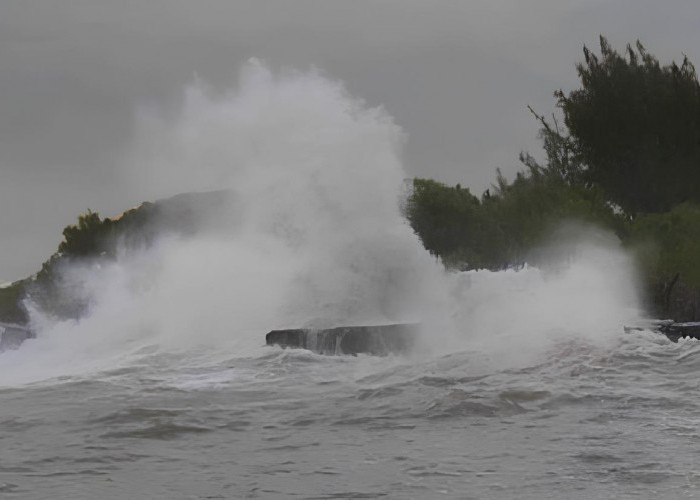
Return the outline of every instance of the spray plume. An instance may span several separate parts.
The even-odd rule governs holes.
[[[189,352],[206,347],[235,357],[260,353],[264,333],[272,328],[423,321],[425,329],[424,351],[444,352],[475,347],[522,356],[525,351],[540,352],[549,337],[572,329],[594,337],[620,322],[620,309],[633,305],[629,268],[618,250],[586,253],[553,275],[530,267],[521,272],[446,274],[427,253],[398,210],[405,176],[399,157],[404,135],[382,108],[372,108],[348,95],[343,86],[315,71],[274,73],[255,59],[243,68],[237,87],[225,95],[211,98],[200,83],[188,88],[181,108],[174,117],[152,112],[141,112],[136,143],[127,171],[144,200],[190,191],[231,190],[235,202],[211,216],[206,231],[191,237],[164,237],[148,249],[124,250],[115,262],[75,267],[65,274],[75,289],[92,297],[90,310],[82,320],[56,323],[35,310],[32,316],[40,337],[16,352],[2,355],[6,381],[11,372],[33,379],[100,370],[135,361],[144,352]],[[616,262],[614,272],[604,262]]]

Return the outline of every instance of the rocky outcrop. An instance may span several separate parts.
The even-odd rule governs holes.
[[[700,322],[686,322],[682,323],[672,323],[663,325],[659,327],[659,331],[667,336],[671,341],[676,342],[681,338],[689,338],[700,339]]]
[[[700,339],[700,322],[676,322],[670,318],[666,320],[648,320],[640,322],[633,326],[625,326],[623,330],[627,333],[638,331],[651,330],[664,335],[673,342],[677,342],[682,338]]]
[[[266,344],[292,348],[301,348],[310,350],[319,354],[332,355],[356,355],[362,353],[381,356],[406,353],[414,347],[419,333],[419,324],[392,324],[388,325],[358,326],[347,326],[328,329],[299,329],[273,330],[266,335]]]
[[[19,325],[7,324],[0,323],[0,352],[17,349],[26,340],[35,337],[34,333],[30,330]]]

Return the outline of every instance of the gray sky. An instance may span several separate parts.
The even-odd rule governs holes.
[[[408,174],[469,186],[477,196],[492,183],[498,166],[510,177],[519,169],[518,153],[525,149],[539,156],[538,126],[525,107],[529,104],[543,114],[554,111],[553,90],[578,86],[574,64],[582,58],[582,44],[597,49],[598,34],[605,34],[617,50],[638,39],[664,63],[682,59],[683,52],[700,65],[700,4],[695,0],[450,0],[203,0],[193,1],[171,0],[4,0],[0,4],[0,282],[32,274],[58,246],[62,229],[88,208],[110,217],[137,203],[120,173],[120,163],[133,138],[136,109],[146,106],[167,108],[180,100],[184,88],[197,77],[221,91],[235,82],[239,66],[252,56],[265,60],[272,66],[317,67],[345,83],[351,94],[373,105],[383,105],[409,135],[404,158]]]

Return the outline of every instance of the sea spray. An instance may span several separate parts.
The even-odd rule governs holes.
[[[315,71],[274,73],[256,60],[244,67],[237,88],[222,96],[210,96],[200,83],[188,88],[181,110],[160,113],[142,112],[137,129],[137,139],[127,170],[140,199],[153,199],[182,192],[226,189],[236,201],[206,221],[207,231],[188,236],[167,236],[149,248],[121,249],[116,260],[71,267],[64,277],[82,297],[89,297],[87,313],[79,320],[57,322],[35,310],[31,316],[39,338],[0,359],[4,380],[30,380],[96,371],[137,364],[155,353],[205,353],[232,358],[265,355],[264,334],[274,328],[422,322],[424,334],[414,357],[419,360],[456,351],[480,351],[495,363],[523,366],[536,361],[561,339],[609,340],[635,305],[631,267],[623,252],[606,244],[584,245],[585,237],[575,243],[580,252],[563,260],[548,257],[519,271],[448,273],[425,251],[399,210],[405,175],[399,158],[404,135],[382,108],[372,108],[348,95],[342,85]]]
[[[221,97],[210,97],[200,84],[189,88],[179,118],[171,121],[152,114],[141,120],[139,137],[147,138],[137,146],[135,185],[147,186],[151,197],[159,193],[197,189],[230,188],[238,199],[233,221],[220,220],[224,255],[207,263],[222,276],[207,283],[207,296],[222,295],[216,288],[229,279],[243,280],[248,290],[282,290],[286,299],[282,305],[264,301],[268,327],[402,321],[425,302],[423,289],[442,274],[399,213],[398,207],[405,175],[399,158],[404,135],[382,108],[368,108],[364,102],[350,97],[341,84],[322,76],[318,71],[300,72],[289,70],[276,75],[255,59],[242,70],[238,88]],[[200,256],[192,254],[190,259],[172,265],[176,268],[201,266]],[[267,255],[265,261],[252,264],[246,259],[249,252]],[[286,270],[274,272],[269,282],[264,279],[270,268],[281,264]],[[251,294],[228,295],[226,300],[246,300]],[[237,325],[243,319],[226,318],[229,325]]]
[[[225,96],[210,97],[199,83],[188,89],[180,112],[143,115],[137,128],[138,138],[127,172],[146,200],[188,191],[230,189],[236,202],[207,222],[208,231],[193,236],[167,237],[150,248],[122,249],[115,261],[105,261],[88,269],[79,264],[65,271],[64,279],[80,297],[89,296],[89,308],[80,320],[54,323],[36,311],[32,318],[39,335],[34,347],[27,346],[25,362],[53,367],[56,375],[103,368],[149,346],[163,352],[183,351],[207,346],[234,356],[251,355],[263,348],[265,331],[280,327],[386,323],[421,320],[421,308],[435,301],[443,270],[425,251],[398,209],[405,176],[399,157],[404,135],[382,108],[371,108],[348,95],[342,85],[314,71],[274,73],[254,60],[243,69],[238,86]],[[48,364],[39,351],[52,358]]]
[[[450,323],[442,328],[451,334],[444,339],[446,349],[454,350],[479,350],[500,366],[524,366],[541,361],[554,346],[574,341],[610,350],[619,343],[624,324],[638,322],[642,314],[633,259],[622,248],[616,237],[608,232],[574,222],[564,224],[552,235],[549,243],[532,254],[531,258],[537,265],[495,272],[483,270],[458,273],[448,276],[452,291]]]

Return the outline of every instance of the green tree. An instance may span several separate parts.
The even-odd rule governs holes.
[[[687,202],[676,206],[671,211],[655,214],[641,214],[632,222],[630,234],[625,243],[636,251],[646,290],[650,300],[650,308],[655,314],[680,320],[696,320],[700,311],[700,264],[697,259],[700,254],[700,206]]]
[[[664,67],[638,41],[635,48],[627,46],[626,57],[612,49],[605,38],[600,36],[600,58],[584,47],[585,62],[576,65],[582,86],[566,95],[562,90],[555,93],[569,131],[575,158],[585,166],[584,179],[587,183],[601,186],[611,200],[632,216],[640,212],[659,212],[667,210],[675,204],[690,200],[700,201],[700,88],[694,66],[685,56],[680,66],[674,62]]]
[[[72,257],[77,257],[94,256],[98,255],[107,248],[106,239],[108,233],[111,226],[110,219],[101,220],[98,213],[88,210],[87,213],[78,216],[78,224],[66,226],[62,232],[64,239],[59,245],[58,251],[61,255]]]
[[[481,201],[461,186],[450,187],[432,180],[415,179],[413,191],[407,203],[407,218],[426,248],[434,255],[439,257],[447,267],[465,270],[483,268],[495,270],[520,266],[531,258],[533,250],[544,244],[553,230],[565,220],[574,220],[596,224],[610,229],[621,235],[626,233],[626,225],[623,217],[616,215],[603,196],[601,190],[567,182],[558,171],[532,163],[527,171],[519,173],[511,184],[499,172],[496,185],[485,193]]]
[[[412,192],[406,207],[406,215],[413,229],[419,236],[425,247],[430,253],[447,261],[457,260],[456,255],[461,255],[461,259],[467,261],[478,260],[478,256],[474,255],[468,244],[474,240],[475,229],[479,222],[479,200],[467,189],[462,189],[460,185],[449,187],[433,180],[425,179],[414,179]]]

